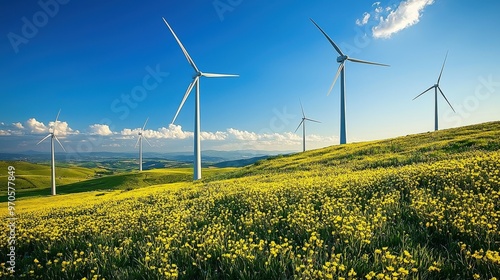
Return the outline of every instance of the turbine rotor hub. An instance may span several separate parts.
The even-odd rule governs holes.
[[[348,59],[348,56],[346,55],[342,55],[337,57],[337,62],[341,63]]]

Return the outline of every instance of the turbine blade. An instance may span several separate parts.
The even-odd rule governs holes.
[[[201,75],[205,77],[211,78],[226,77],[239,77],[239,75],[235,74],[224,74],[208,73],[203,73],[202,71]]]
[[[389,67],[391,65],[384,64],[373,62],[362,60],[357,59],[353,58],[347,58],[347,60],[354,62],[368,64],[381,66],[385,66]]]
[[[422,95],[430,90],[436,86],[432,86],[426,90],[411,100],[414,100],[421,96]]]
[[[338,53],[339,55],[344,56],[343,52],[340,49],[328,35],[320,28],[318,24],[316,24],[310,17],[310,19],[313,23],[323,34],[335,49]]]
[[[171,32],[178,43],[186,58],[190,64],[194,69],[197,73],[200,72],[194,62],[185,48],[173,30],[165,19],[165,18],[162,17],[163,20]]]
[[[304,117],[301,122],[300,122],[298,126],[294,132],[295,133],[300,127],[303,123],[305,119]]]
[[[141,130],[142,132],[144,130],[148,121],[149,117],[148,117],[145,122],[144,125]]]
[[[60,114],[61,109],[59,109],[59,111],[57,115],[54,123],[57,123],[58,119],[58,118]]]
[[[305,118],[305,120],[312,121],[313,122],[320,123],[322,122],[313,119],[307,118]]]
[[[65,153],[66,151],[62,144],[56,136],[54,134],[54,137],[59,144],[63,150]]]
[[[36,145],[40,144],[42,142],[52,135],[50,132],[49,134],[37,143]]]
[[[327,96],[330,95],[331,92],[336,82],[336,81],[338,78],[344,66],[344,62],[343,62],[339,65],[338,70],[336,74],[332,84],[327,94]]]
[[[144,136],[143,135],[143,139],[146,140],[146,141],[149,145],[151,148],[152,146],[148,139]]]
[[[185,102],[190,93],[194,86],[198,81],[199,80],[199,76],[197,76],[191,83],[188,87],[188,88],[176,113],[173,119],[172,124],[174,123],[177,117]]]
[[[138,148],[137,147],[139,143],[139,141],[142,136],[143,135],[139,135],[138,139],[134,147],[134,148]]]
[[[305,115],[304,110],[300,99],[299,97],[299,102],[301,107],[303,118],[305,118]]]
[[[61,109],[59,109],[59,110],[53,125],[52,127],[53,131],[51,132],[55,133],[57,125],[58,119],[58,118],[60,114]]]
[[[437,84],[439,85],[439,84],[443,71],[446,61],[448,53],[448,50],[447,53],[446,53],[444,61],[442,67],[440,74],[438,78]]]
[[[446,97],[442,91],[439,86],[437,87],[444,98],[455,113],[456,113],[456,112],[451,104]]]

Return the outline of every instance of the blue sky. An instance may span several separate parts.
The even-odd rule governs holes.
[[[294,132],[301,119],[299,99],[303,102],[306,115],[322,123],[307,123],[308,149],[339,144],[339,83],[326,95],[337,70],[336,52],[308,18],[313,18],[348,55],[355,58],[389,64],[389,68],[351,63],[346,64],[347,142],[357,142],[430,131],[434,128],[434,98],[431,92],[412,102],[414,97],[436,82],[445,54],[449,53],[440,86],[457,112],[453,113],[443,99],[439,98],[440,129],[500,120],[500,19],[497,15],[500,5],[499,1],[408,0],[376,1],[272,1],[252,0],[136,1],[104,1],[41,0],[37,1],[2,1],[0,12],[1,29],[4,36],[0,43],[2,94],[0,109],[0,153],[30,150],[49,151],[49,143],[35,144],[48,133],[57,113],[61,109],[56,133],[67,150],[74,152],[99,151],[133,151],[138,130],[149,116],[145,134],[153,145],[144,150],[158,152],[191,151],[193,139],[194,93],[188,99],[174,125],[170,124],[194,73],[162,18],[166,18],[200,69],[206,72],[240,74],[239,78],[201,79],[201,109],[202,149],[229,150],[249,149],[299,151],[301,147],[301,130]]]

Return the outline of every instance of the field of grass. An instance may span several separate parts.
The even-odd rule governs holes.
[[[216,172],[197,182],[152,181],[149,187],[133,188],[137,181],[129,180],[131,189],[117,186],[117,190],[89,192],[19,200],[16,206],[16,277],[30,279],[447,279],[495,279],[500,277],[500,121],[462,128],[402,137],[394,139],[338,146],[260,161],[254,165],[225,172]],[[6,259],[9,230],[4,228],[0,247],[3,278],[8,276]],[[0,203],[0,207],[7,208],[6,203]]]
[[[16,166],[17,170],[16,178],[18,187],[20,189],[39,189],[48,188],[50,193],[51,180],[50,165],[40,164],[18,161],[0,161],[0,170],[6,170],[9,165]],[[91,169],[73,166],[61,167],[56,165],[56,185],[61,185],[73,183],[93,178],[96,173],[102,171],[102,169],[96,168]],[[0,181],[5,182],[7,178],[6,173],[2,172],[0,175]],[[1,194],[5,195],[5,189],[2,189]]]
[[[98,178],[93,178],[94,172],[99,172],[100,169],[89,169],[78,167],[71,173],[64,168],[60,168],[63,175],[70,176],[72,173],[74,177],[64,177],[67,179],[55,180],[62,185],[57,185],[57,194],[69,194],[93,191],[110,191],[115,190],[128,191],[133,189],[162,184],[180,182],[187,182],[192,181],[192,169],[188,168],[176,168],[148,170],[141,173],[137,172],[131,172],[114,175],[105,176]],[[16,195],[16,200],[51,195],[50,180],[50,167],[28,164],[21,162],[8,163],[21,172],[28,167],[36,166],[39,168],[28,171],[29,175],[16,175],[16,186],[24,184],[27,178],[32,181],[36,179],[41,178],[37,181],[50,181],[45,187],[23,188],[17,190]],[[206,177],[223,174],[235,170],[231,168],[216,169],[214,168],[205,170]],[[0,192],[0,202],[7,202],[7,193],[5,189]],[[7,164],[3,170],[7,170]],[[36,175],[34,174],[45,174],[47,175]],[[7,177],[3,176],[5,182]]]

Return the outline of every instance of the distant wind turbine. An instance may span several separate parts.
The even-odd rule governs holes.
[[[299,128],[302,124],[303,132],[303,152],[305,152],[306,148],[306,130],[305,125],[306,121],[310,121],[320,123],[320,122],[306,117],[304,111],[301,101],[299,100],[301,106],[302,114],[303,116],[301,121],[298,126],[294,132],[295,133]]]
[[[146,140],[147,143],[151,146],[152,146],[146,137],[143,135],[144,131],[145,128],[149,118],[147,118],[141,130],[139,131],[138,136],[139,136],[135,146],[136,148],[139,144],[139,171],[143,171],[142,166],[143,161],[142,158],[142,139]]]
[[[55,173],[55,154],[54,139],[58,142],[62,149],[66,152],[66,151],[56,135],[56,131],[58,119],[60,113],[60,109],[53,124],[52,128],[52,132],[51,133],[49,128],[49,134],[37,143],[36,145],[40,144],[42,142],[48,138],[51,137],[51,193],[52,195],[56,195]]]
[[[224,74],[206,73],[200,71],[175,33],[164,17],[163,20],[169,29],[179,45],[189,63],[195,71],[195,75],[193,77],[193,81],[189,85],[185,94],[175,115],[173,119],[172,124],[174,123],[178,115],[191,91],[196,84],[195,109],[195,118],[194,141],[194,167],[193,174],[194,180],[201,179],[201,158],[200,135],[200,107],[199,102],[200,88],[199,90],[200,77],[214,78],[225,77],[238,77],[239,75],[228,74]]]
[[[455,112],[454,108],[452,106],[444,94],[439,85],[440,81],[447,58],[448,52],[447,52],[445,56],[445,58],[436,84],[432,86],[417,96],[412,100],[414,100],[427,92],[433,88],[434,88],[435,92],[435,131],[439,130],[438,129],[438,90],[447,102],[453,111]]]
[[[345,108],[345,62],[348,61],[367,64],[383,66],[389,66],[389,65],[377,63],[351,58],[343,53],[340,49],[334,42],[314,21],[315,20],[310,19],[313,23],[321,32],[327,39],[339,54],[337,58],[337,62],[340,63],[339,67],[332,84],[328,92],[328,96],[333,88],[339,75],[341,76],[340,95],[340,144],[346,144],[346,131]]]

